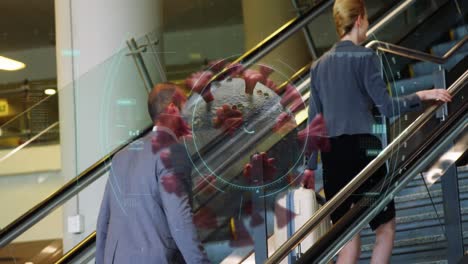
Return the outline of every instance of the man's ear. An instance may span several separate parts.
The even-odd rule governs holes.
[[[163,114],[164,113],[166,113],[166,114],[174,111],[174,109],[178,109],[174,103],[172,102],[168,104],[164,110]]]
[[[357,19],[356,18],[355,26],[360,27],[362,23],[363,19],[362,15],[359,15]]]

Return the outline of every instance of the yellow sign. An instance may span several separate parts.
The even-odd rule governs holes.
[[[7,100],[3,99],[0,99],[0,117],[4,116],[8,116],[9,112],[9,106]]]

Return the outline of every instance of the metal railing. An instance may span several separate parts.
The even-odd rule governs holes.
[[[1,157],[0,158],[0,163],[4,162],[7,159],[12,156],[19,151],[35,141],[36,140],[51,130],[59,126],[59,122],[57,121],[46,128],[22,144],[18,146],[10,151],[5,155]]]
[[[365,46],[371,48],[387,53],[393,54],[404,57],[416,60],[430,62],[438,64],[443,64],[447,62],[457,51],[465,45],[468,40],[468,36],[466,36],[458,42],[448,51],[441,57],[437,56],[427,53],[393,44],[379,41],[372,41]]]

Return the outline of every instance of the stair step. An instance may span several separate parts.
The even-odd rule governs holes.
[[[431,52],[433,55],[441,57],[445,55],[451,48],[457,44],[458,40],[454,40],[452,41],[451,41],[435,45],[431,48]],[[465,45],[458,50],[458,52],[468,52],[468,46],[465,42]]]
[[[394,97],[398,96],[402,96],[414,93],[418,91],[426,89],[430,89],[434,84],[434,80],[432,74],[430,75],[419,76],[417,77],[411,78],[398,80],[390,84],[392,95]]]
[[[433,72],[437,71],[440,65],[438,64],[433,63],[429,62],[419,62],[409,66],[414,78],[415,77],[427,75],[431,75]],[[468,52],[460,52],[449,59],[446,63],[442,65],[443,68],[449,71],[459,62],[466,56],[468,55]]]
[[[437,261],[429,261],[417,262],[414,264],[446,264],[449,262],[446,260],[439,260]]]
[[[419,250],[423,249],[438,248],[446,248],[446,239],[444,234],[432,234],[428,235],[419,237],[414,237],[403,239],[397,239],[394,244],[394,248],[393,255],[404,253],[405,251],[412,252],[413,250],[408,247],[418,248]],[[373,248],[373,239],[370,243],[362,243],[362,253],[370,253]],[[468,242],[468,232],[464,230],[463,236],[465,247]]]
[[[435,204],[441,202],[442,198],[442,192],[439,188],[439,190],[431,190],[430,197],[427,192],[422,192],[413,194],[409,194],[404,196],[399,196],[395,197],[395,201],[397,205],[397,208],[405,209],[406,208],[411,208],[411,207],[424,205],[426,200],[430,202],[430,198],[432,198]],[[468,185],[459,186],[460,198],[460,202],[462,207],[468,204]]]
[[[401,254],[418,251],[431,250],[438,248],[438,249],[442,249],[446,247],[446,241],[445,236],[441,234],[431,235],[422,237],[403,239],[405,240],[396,240],[394,244],[394,248],[393,253],[395,255]],[[362,244],[362,253],[369,253],[372,251],[374,244]]]
[[[421,177],[419,175],[417,176],[416,176],[409,182],[405,188],[422,187],[426,188],[425,187],[425,185]],[[466,171],[462,170],[459,168],[458,172],[458,176],[460,184],[460,185],[466,183],[468,184],[468,174]],[[435,185],[429,186],[430,189],[434,187],[431,187],[434,186],[440,185],[440,180],[437,181],[433,184]]]
[[[446,259],[446,249],[432,249],[430,250],[420,250],[416,252],[412,252],[399,254],[394,254],[392,255],[390,263],[406,263],[417,264],[442,264],[448,263]],[[370,262],[371,252],[367,253],[362,253],[360,261],[357,263],[362,263],[362,264]]]
[[[468,25],[463,25],[465,26],[460,26],[456,28],[451,30],[450,33],[452,41],[453,40],[460,40],[465,36],[468,34]]]

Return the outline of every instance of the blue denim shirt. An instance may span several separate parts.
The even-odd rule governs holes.
[[[373,50],[357,45],[350,41],[341,41],[336,44],[318,60],[314,62],[311,68],[311,99],[309,103],[309,122],[319,113],[323,114],[330,138],[346,134],[372,134],[372,127],[375,122],[371,109],[376,106],[380,113],[387,117],[396,116],[406,112],[420,110],[421,102],[418,96],[414,94],[396,98],[389,95],[386,85],[381,76],[381,70],[379,58]],[[316,151],[311,154],[307,168],[316,170],[317,156]]]

